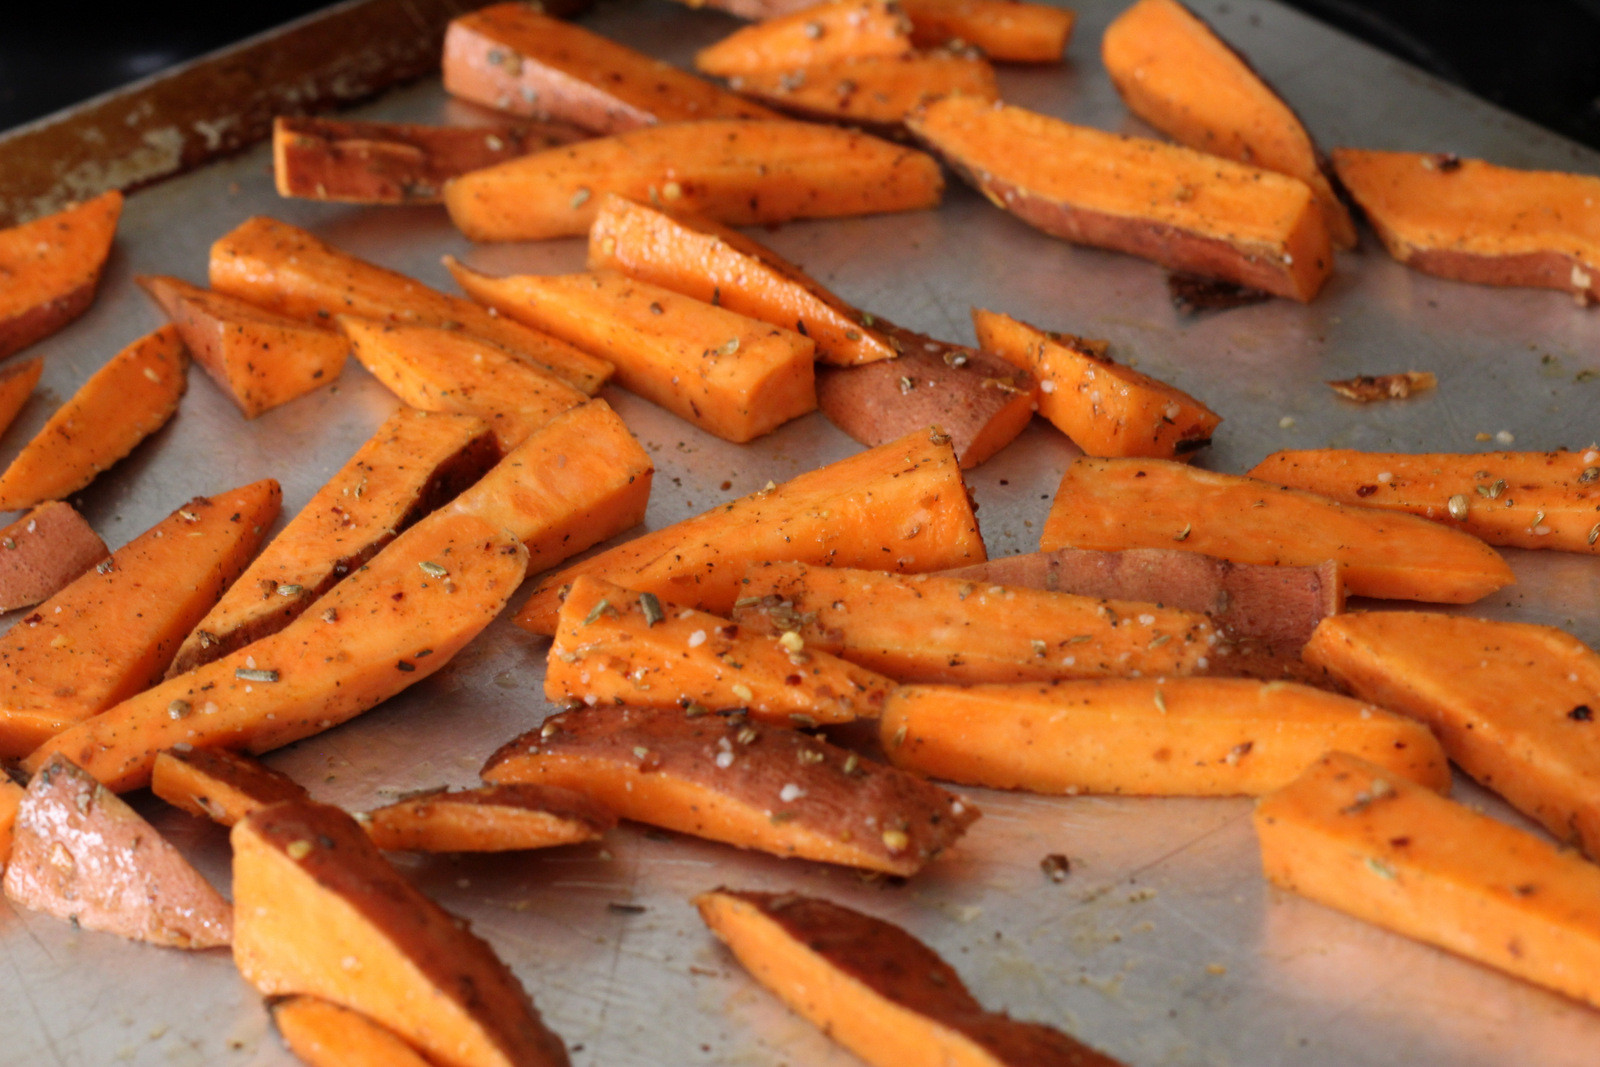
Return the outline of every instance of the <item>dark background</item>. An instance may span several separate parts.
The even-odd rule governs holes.
[[[1292,6],[1525,117],[1596,148],[1600,148],[1600,0],[1286,0]],[[0,36],[0,132],[173,64],[205,53],[328,5],[325,0],[224,0],[201,14],[172,0],[149,0],[136,6],[117,6],[118,16],[95,16],[79,4],[30,5],[9,15]]]

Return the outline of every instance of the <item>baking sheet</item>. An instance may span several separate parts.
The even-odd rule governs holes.
[[[1594,1061],[1600,1013],[1265,886],[1245,800],[1055,799],[973,790],[985,816],[953,851],[905,886],[628,826],[600,845],[490,858],[396,857],[421,888],[472,923],[514,969],[580,1065],[857,1063],[754,985],[702,927],[687,898],[716,884],[819,893],[899,923],[950,959],[985,1005],[1062,1026],[1131,1064],[1576,1064]],[[1171,309],[1160,268],[1129,257],[1066,246],[1008,218],[957,182],[937,212],[790,225],[758,235],[852,301],[926,333],[969,342],[968,305],[978,304],[1046,326],[1111,339],[1114,355],[1196,394],[1227,418],[1201,465],[1239,473],[1276,448],[1333,445],[1406,451],[1499,449],[1510,434],[1517,448],[1582,447],[1600,432],[1600,316],[1558,293],[1465,286],[1416,274],[1388,260],[1369,233],[1311,307],[1281,301],[1186,320]],[[0,904],[0,1064],[290,1065],[259,1000],[220,951],[186,955],[85,931]],[[34,350],[48,357],[42,389],[0,443],[7,462],[64,398],[118,348],[162,322],[131,281],[147,271],[203,281],[208,244],[251,214],[265,213],[311,229],[334,244],[453,292],[438,257],[449,251],[486,272],[578,270],[582,242],[472,248],[435,208],[363,209],[280,200],[272,191],[268,152],[262,149],[133,195],[98,301],[82,320]],[[1297,108],[1322,144],[1449,151],[1515,165],[1600,172],[1600,158],[1270,3],[1230,0],[1196,5]],[[490,751],[553,710],[541,698],[544,643],[501,620],[443,671],[352,723],[268,757],[323,799],[359,810],[418,787],[470,784]],[[247,423],[199,371],[175,421],[82,495],[82,510],[112,546],[121,545],[191,496],[276,476],[291,515],[380,423],[396,402],[353,361],[338,384]],[[659,470],[646,526],[656,528],[858,449],[816,414],[745,447],[715,440],[625,392],[604,392],[649,449]],[[969,478],[992,556],[1032,550],[1071,445],[1041,421]],[[1126,113],[1097,63],[1100,33],[1122,4],[1084,1],[1066,66],[1000,70],[1006,100],[1102,128],[1148,133]],[[1507,551],[1519,581],[1473,612],[1561,625],[1600,645],[1600,559]],[[655,0],[620,0],[588,16],[591,28],[679,63],[737,23]],[[1439,389],[1407,402],[1359,407],[1335,398],[1322,379],[1400,370],[1436,371]],[[140,806],[212,879],[228,883],[225,832],[145,799]],[[430,81],[353,112],[363,117],[426,122],[467,115]],[[1059,851],[1073,862],[1064,884],[1045,879],[1038,862]],[[1495,800],[1462,783],[1456,793],[1520,824]]]

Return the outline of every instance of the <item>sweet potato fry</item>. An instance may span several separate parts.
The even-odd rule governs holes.
[[[610,271],[553,276],[523,275],[495,278],[472,271],[452,259],[447,262],[456,280],[470,296],[511,318],[542,329],[614,364],[617,383],[721,438],[742,444],[816,408],[814,344],[800,334]]]
[[[17,811],[11,855],[5,869],[4,892],[14,903],[67,920],[82,927],[167,946],[194,950],[228,945],[232,919],[229,905],[147,821],[88,774],[58,754],[37,770]]]
[[[42,374],[43,364],[41,356],[0,367],[0,434],[9,427],[32,394]]]
[[[907,120],[911,131],[997,206],[1049,234],[1072,242],[1136,254],[1171,269],[1211,276],[1308,303],[1331,274],[1334,259],[1324,217],[1309,187],[1300,180],[1162,142],[1105,133],[1013,106],[998,107],[962,97],[948,97],[928,105]]]
[[[517,979],[485,942],[421,893],[385,859],[352,818],[336,808],[304,801],[262,808],[235,825],[231,835],[234,852],[233,883],[237,913],[233,952],[240,974],[266,995],[311,994],[352,1009],[391,1029],[441,1067],[559,1067],[569,1062],[563,1042],[545,1027]]]
[[[960,1064],[969,1067],[1119,1067],[1117,1062],[1053,1028],[985,1011],[945,960],[899,927],[822,899],[720,888],[694,898],[703,920],[753,976],[795,1011],[870,1064],[887,1067],[915,1064]]]
[[[491,755],[482,776],[491,782],[527,782],[571,788],[589,795],[622,817],[746,848],[909,876],[957,839],[979,813],[968,801],[905,772],[869,761],[798,731],[735,717],[689,716],[679,709],[598,707],[559,713]]]
[[[110,251],[123,202],[122,193],[113,190],[62,211],[0,231],[0,359],[52,334],[83,313],[93,300],[102,270]]]
[[[25,790],[23,786],[12,780],[4,768],[0,766],[0,875],[9,861],[14,834],[17,813],[21,803],[25,796]]]
[[[1470,533],[1491,544],[1600,554],[1600,451],[1592,448],[1578,451],[1531,452],[1403,454],[1334,449],[1277,452],[1267,457],[1250,472],[1251,477],[1362,506],[1411,513]]]
[[[910,25],[898,6],[888,0],[829,0],[790,14],[774,17],[740,29],[712,45],[697,52],[694,66],[706,74],[726,78],[768,71],[794,70],[818,64],[860,57],[906,55],[911,53]]]
[[[935,570],[982,561],[986,553],[950,443],[921,432],[841,461],[625,543],[542,579],[515,619],[517,624],[537,634],[553,634],[560,600],[578,574],[594,574],[634,590],[725,616],[732,610],[746,564],[783,558],[845,566],[885,566],[908,572]]]
[[[1448,790],[1451,779],[1446,754],[1426,726],[1373,705],[1302,685],[1231,678],[1150,678],[1065,682],[1052,685],[906,686],[891,693],[879,726],[885,751],[894,765],[928,776],[964,784],[1055,794],[1096,793],[1177,796],[1259,795],[1285,786],[1330,749],[1352,753],[1437,791]]]
[[[537,153],[455,179],[445,187],[446,204],[452,220],[471,241],[509,241],[585,235],[594,218],[598,195],[607,192],[701,214],[730,225],[756,225],[804,219],[914,210],[937,205],[944,184],[937,164],[924,152],[837,127],[792,121],[704,120],[644,128]]]
[[[1134,548],[1179,548],[1237,562],[1308,567],[1332,559],[1341,563],[1347,591],[1356,595],[1467,604],[1515,580],[1503,558],[1476,538],[1414,517],[1349,505],[1253,479],[1198,470],[1181,463],[1151,459],[1084,459],[1076,460],[1064,474],[1040,540],[1042,550],[1072,547],[1113,551]]]
[[[797,117],[817,121],[831,121],[857,125],[889,136],[899,132],[904,118],[926,102],[957,93],[992,102],[1000,98],[993,68],[976,54],[943,52],[857,57],[807,65],[794,69],[769,69],[742,73],[730,79],[731,88]]]
[[[306,231],[259,215],[241,224],[211,246],[210,283],[215,290],[237,296],[267,309],[315,324],[330,325],[335,315],[348,314],[375,320],[460,329],[503,345],[542,369],[593,396],[610,376],[610,365],[549,336],[495,316],[470,301],[435,291],[409,278],[333,248]]]
[[[1600,655],[1572,636],[1554,627],[1415,612],[1357,612],[1325,619],[1304,651],[1307,660],[1328,670],[1362,697],[1424,722],[1437,733],[1451,759],[1482,784],[1498,792],[1561,840],[1580,844],[1591,856],[1600,856],[1600,736]]]
[[[115,464],[172,417],[185,390],[188,355],[175,327],[168,326],[137,340],[99,369],[63,404],[0,476],[0,510],[19,510],[64,497],[88,485],[101,472]]]
[[[282,629],[351,572],[361,567],[398,534],[472,485],[496,459],[497,451],[485,424],[468,416],[435,415],[404,408],[388,418],[378,430],[318,492],[190,630],[174,656],[167,677],[185,673]]]
[[[0,529],[0,612],[36,605],[55,594],[110,554],[104,543],[78,512],[65,502],[51,501],[37,507],[12,524]]]
[[[51,739],[24,764],[36,769],[55,752],[63,752],[110,787],[119,791],[147,785],[156,753],[177,745],[239,748],[258,754],[331,728],[436,672],[499,613],[525,572],[525,552],[511,536],[472,516],[443,512],[418,523],[321,599],[315,611],[302,614],[285,628],[245,648],[162,683]]]
[[[290,1051],[310,1067],[430,1067],[429,1063],[391,1030],[360,1013],[316,996],[296,995],[273,1002],[270,1007],[274,1022]]]
[[[900,5],[910,22],[912,43],[921,49],[959,42],[976,47],[990,59],[1005,62],[1048,63],[1061,61],[1077,17],[1072,11],[1050,5],[1019,0],[900,0]]]
[[[62,730],[122,702],[159,680],[183,638],[245,567],[278,515],[282,491],[270,478],[209,498],[197,497],[94,567],[18,622],[0,641],[0,755],[21,756]]]
[[[275,803],[309,798],[306,789],[297,782],[249,757],[221,749],[210,750],[189,748],[166,749],[156,755],[152,768],[150,788],[155,795],[178,808],[230,827],[258,808]]]
[[[434,852],[487,852],[536,849],[597,840],[616,823],[616,816],[587,796],[571,790],[528,784],[503,784],[461,791],[437,790],[358,815],[357,820],[380,849]]]
[[[1600,869],[1573,854],[1344,753],[1332,752],[1287,788],[1259,802],[1254,815],[1265,875],[1273,883],[1370,922],[1475,960],[1600,1007],[1600,922],[1591,903],[1600,892]]]

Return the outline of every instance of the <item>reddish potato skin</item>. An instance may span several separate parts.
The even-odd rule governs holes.
[[[0,531],[0,611],[9,611],[38,604],[54,595],[110,554],[104,542],[69,503],[52,501],[41,505]]]
[[[123,202],[122,193],[113,190],[81,204],[0,232],[0,360],[55,332],[82,314],[92,303],[105,262],[110,252]]]

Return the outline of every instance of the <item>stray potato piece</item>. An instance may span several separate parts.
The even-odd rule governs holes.
[[[640,594],[588,575],[579,575],[563,602],[546,672],[545,696],[554,703],[570,700],[641,707],[677,706],[710,710],[743,709],[754,718],[785,725],[829,724],[878,715],[893,681],[824,652],[808,649],[798,634],[748,634],[725,618],[660,601],[651,593]]]
[[[175,748],[157,753],[153,766],[150,787],[156,796],[183,810],[226,826],[232,826],[255,809],[274,803],[309,798],[306,789],[286,775],[271,769],[249,757],[222,749]]]
[[[188,672],[282,629],[350,573],[359,568],[399,534],[474,483],[495,462],[497,450],[485,424],[469,416],[438,415],[402,408],[389,417],[348,462],[322,487],[187,635],[165,677]]]
[[[51,501],[37,507],[12,524],[0,529],[0,612],[31,606],[51,597],[110,554],[98,535],[71,505],[61,501]]]
[[[67,759],[56,755],[37,770],[17,811],[11,858],[5,869],[4,894],[17,904],[71,921],[74,925],[171,947],[200,950],[229,944],[232,919],[230,906],[158,832],[121,799]]]
[[[383,857],[352,817],[337,808],[303,801],[275,805],[255,811],[232,829],[233,881],[237,919],[232,951],[241,976],[266,995],[310,994],[352,1009],[390,1029],[440,1067],[555,1067],[569,1063],[564,1043],[545,1027],[518,980],[483,940],[421,893]]]
[[[531,782],[579,790],[626,818],[746,848],[907,876],[917,873],[938,852],[952,844],[980,814],[970,802],[908,773],[860,757],[798,731],[733,716],[687,714],[680,709],[596,707],[558,714],[497,750],[482,769],[485,780],[496,782]]]
[[[764,72],[794,70],[833,61],[876,56],[899,56],[911,53],[910,25],[897,4],[886,0],[831,0],[788,14],[770,18],[742,28],[695,54],[695,68],[714,76],[728,78]]]
[[[1600,1008],[1600,919],[1592,903],[1600,896],[1600,869],[1581,857],[1342,752],[1331,752],[1288,787],[1258,802],[1254,815],[1265,876],[1274,884],[1383,927],[1443,948]]]
[[[1077,126],[1018,107],[993,105],[959,96],[935,101],[907,120],[911,131],[997,206],[1049,234],[1073,242],[1135,254],[1172,269],[1221,278],[1303,302],[1312,300],[1332,271],[1333,253],[1323,214],[1309,187],[1299,180],[1174,145]]]
[[[1437,376],[1432,372],[1416,372],[1412,371],[1378,375],[1362,375],[1349,379],[1326,381],[1328,385],[1341,396],[1359,403],[1366,403],[1390,399],[1406,399],[1415,394],[1433,389],[1437,384]]]
[[[911,23],[911,42],[921,49],[959,43],[974,46],[991,60],[1005,62],[1048,63],[1061,61],[1075,22],[1075,12],[1050,5],[1012,0],[901,0],[900,5]]]
[[[71,725],[93,717],[160,680],[181,640],[243,570],[277,516],[282,498],[278,484],[269,478],[216,496],[195,498],[87,572],[15,624],[0,640],[0,756],[22,756]]]
[[[365,1015],[316,996],[296,995],[273,1002],[270,1007],[274,1022],[290,1051],[310,1067],[430,1067],[430,1063],[393,1032]]]
[[[937,570],[981,561],[986,555],[970,501],[948,439],[921,432],[847,458],[630,541],[542,579],[516,618],[516,624],[537,634],[554,634],[560,599],[578,574],[594,574],[639,592],[650,592],[669,601],[727,617],[739,595],[744,568],[751,563],[784,558],[843,566],[887,566],[906,572]]]
[[[130,344],[91,376],[50,418],[41,431],[24,447],[0,477],[0,510],[19,510],[64,497],[88,485],[100,473],[125,456],[172,417],[185,390],[188,355],[177,330],[169,325]]]
[[[1600,660],[1600,655],[1576,638],[1554,627],[1415,612],[1357,612],[1325,619],[1304,651],[1305,659],[1326,669],[1364,698],[1424,722],[1437,733],[1451,759],[1481,784],[1494,790],[1561,840],[1578,844],[1591,856],[1600,856]]]
[[[1600,228],[1596,228],[1594,204],[1600,200],[1600,176],[1514,169],[1452,155],[1336,149],[1332,159],[1338,178],[1366,216],[1392,257],[1413,268],[1446,278],[1489,285],[1542,287],[1570,291],[1580,304],[1600,302]]]
[[[92,301],[112,245],[123,202],[122,194],[115,189],[73,207],[0,231],[0,359],[52,334],[83,313]]]
[[[614,814],[581,792],[531,784],[508,783],[460,791],[436,790],[355,816],[379,849],[433,852],[489,852],[536,849],[597,840],[617,823]]]
[[[350,348],[347,341],[334,332],[259,308],[241,299],[199,288],[174,277],[142,275],[135,279],[160,306],[178,330],[190,354],[249,419],[338,379]]]
[[[905,116],[929,101],[957,93],[988,101],[1000,99],[993,67],[973,53],[937,52],[899,55],[856,57],[785,70],[775,69],[743,73],[730,80],[730,85],[745,95],[758,98],[786,112],[805,119],[853,124],[891,135],[899,131]]]
[[[947,962],[898,926],[818,898],[718,888],[693,899],[705,922],[756,980],[832,1038],[875,1067],[903,1067],[914,1064],[959,1064],[965,1067],[1120,1067],[1117,1062],[1051,1027],[1014,1020],[1004,1013],[985,1011]]]
[[[29,359],[0,367],[0,434],[9,427],[32,394],[42,374],[43,364],[42,356]]]

